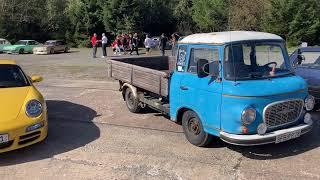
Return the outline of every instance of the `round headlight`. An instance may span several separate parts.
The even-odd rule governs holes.
[[[30,117],[37,117],[41,115],[43,110],[42,105],[38,100],[31,100],[27,103],[26,108],[26,114]]]
[[[252,123],[254,120],[255,122],[256,116],[256,111],[255,109],[251,107],[248,107],[243,110],[241,118],[243,123],[246,125],[248,125]]]
[[[313,110],[315,104],[315,100],[313,96],[310,95],[309,94],[305,100],[305,107],[307,111],[309,111]]]

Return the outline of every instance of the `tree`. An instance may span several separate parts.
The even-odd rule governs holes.
[[[66,9],[66,12],[70,21],[71,27],[69,28],[70,30],[66,33],[67,39],[74,40],[75,45],[82,46],[89,46],[90,44],[90,37],[93,33],[97,33],[100,34],[104,31],[104,27],[100,17],[102,9],[97,0],[69,0],[69,3]]]
[[[319,44],[320,42],[319,36],[320,32],[320,4],[318,0],[271,0],[268,12],[264,18],[264,30],[270,32],[280,35],[286,39],[290,45],[296,46],[303,41],[305,41],[312,45]]]
[[[297,7],[294,14],[293,13],[293,18],[291,22],[289,22],[289,30],[288,35],[289,43],[295,45],[302,42],[307,42],[311,45],[319,45],[320,43],[320,4],[319,0],[297,0],[295,4],[299,4],[299,7]]]
[[[23,1],[19,0],[0,0],[0,30],[1,36],[8,38],[10,40],[17,40],[23,38],[29,38],[40,39],[44,35],[41,30],[43,26],[42,18],[46,13],[44,8],[45,6],[45,1],[39,0],[27,0]]]
[[[190,34],[197,31],[197,27],[196,24],[192,18],[192,10],[193,4],[192,0],[177,0],[175,3],[176,6],[174,8],[174,14],[173,14],[176,19],[177,24],[176,25],[176,30],[185,34]]]
[[[289,26],[289,22],[291,22],[293,17],[292,16],[292,0],[270,0],[270,4],[267,8],[265,16],[263,18],[263,27],[264,31],[271,32],[279,35],[285,38],[286,39],[288,38]]]
[[[125,32],[134,32],[132,31],[157,33],[164,32],[172,32],[175,28],[175,19],[173,13],[172,5],[172,1],[168,0],[107,0],[109,1],[100,0],[103,7],[102,17],[106,30],[116,33]]]
[[[106,0],[100,0],[99,2],[103,9],[101,19],[102,20],[106,30],[112,32],[116,33],[125,32],[129,32],[134,31],[138,29],[137,23],[136,23],[138,19],[140,19],[139,15],[141,7],[139,6],[139,2],[136,0],[110,0],[104,1]]]
[[[227,29],[228,23],[228,3],[224,0],[193,0],[193,16],[192,14],[193,19],[197,24],[199,27],[201,31],[207,32],[222,31]]]
[[[68,29],[70,22],[69,17],[68,19],[66,9],[67,5],[67,1],[65,0],[47,0],[46,3],[46,12],[47,17],[44,23],[45,25],[46,23],[45,30],[45,31],[49,33],[49,36],[55,39],[64,39],[65,37],[65,32],[69,30]]]
[[[230,23],[231,29],[236,30],[247,30],[260,31],[262,28],[262,20],[266,7],[267,1],[269,0],[233,0],[230,9],[231,7],[230,14]]]

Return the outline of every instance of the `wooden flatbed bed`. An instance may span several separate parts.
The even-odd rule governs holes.
[[[169,80],[170,74],[174,71],[176,63],[176,57],[158,56],[153,56],[151,57],[112,57],[107,60],[107,70],[108,76],[120,81],[122,83],[127,83],[142,90],[157,94],[163,97],[168,97],[169,93]]]

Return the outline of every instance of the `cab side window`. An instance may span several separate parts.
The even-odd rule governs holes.
[[[177,66],[177,71],[181,72],[182,70],[183,72],[186,65],[185,62],[186,64],[187,50],[187,46],[185,45],[180,45],[178,50],[177,53],[178,53],[177,56],[177,63],[176,68]]]
[[[216,62],[218,65],[219,61],[219,53],[218,49],[201,48],[197,49],[196,48],[192,48],[190,52],[190,57],[188,71],[190,73],[196,74],[197,72],[197,63],[199,59],[204,59],[208,61],[209,63]]]

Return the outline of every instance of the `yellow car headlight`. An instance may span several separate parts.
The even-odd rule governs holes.
[[[31,100],[27,103],[26,108],[26,112],[27,116],[32,117],[30,118],[34,118],[40,116],[42,114],[43,110],[42,104],[37,100]]]

